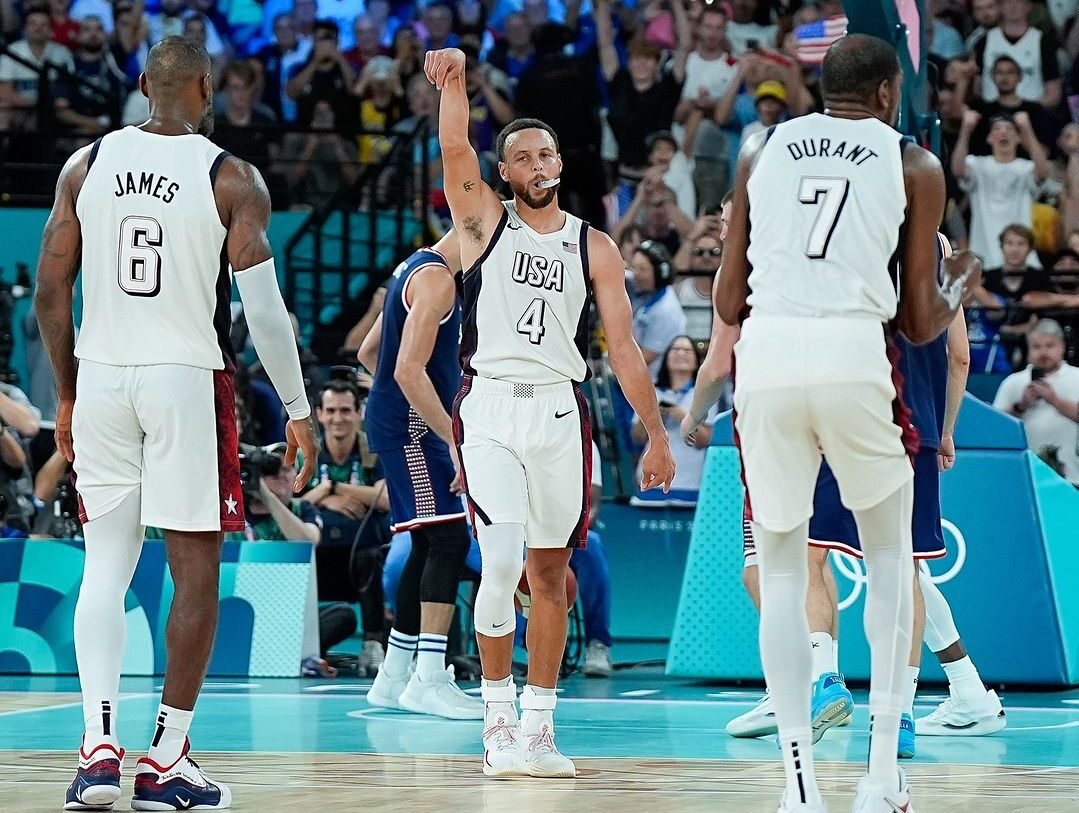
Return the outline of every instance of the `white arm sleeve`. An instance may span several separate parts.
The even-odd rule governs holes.
[[[254,347],[290,418],[294,420],[309,417],[311,409],[306,396],[297,347],[292,325],[279,288],[273,258],[234,274],[237,284]]]

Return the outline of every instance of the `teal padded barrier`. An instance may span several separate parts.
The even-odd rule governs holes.
[[[993,682],[1066,686],[1079,683],[1079,593],[1070,588],[1079,569],[1079,493],[1026,449],[1022,424],[967,395],[957,424],[957,465],[941,479],[942,513],[950,555],[929,565],[950,603],[959,630],[984,679]],[[668,659],[668,674],[731,680],[761,680],[757,649],[757,616],[741,588],[741,491],[736,452],[731,445],[729,415],[719,422],[708,457]],[[865,592],[864,568],[855,560],[833,554],[841,603],[841,668],[849,677],[862,680],[869,676],[869,654],[862,627]],[[944,676],[931,654],[922,659],[925,680],[942,680]]]

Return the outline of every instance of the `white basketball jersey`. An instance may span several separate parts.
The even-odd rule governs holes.
[[[895,265],[906,208],[900,133],[875,118],[849,120],[814,113],[774,127],[748,180],[750,243],[748,252],[750,296],[747,301],[754,311],[772,315],[806,317],[871,317],[884,322],[894,318],[897,307]]]
[[[518,217],[513,201],[504,201],[505,211],[484,254],[463,275],[463,317],[461,361],[465,373],[494,379],[533,384],[550,384],[568,381],[582,382],[587,378],[587,331],[591,292],[587,248],[588,224],[567,213],[564,228],[549,234],[538,234]]]
[[[982,99],[987,102],[995,101],[1000,97],[992,77],[992,68],[997,59],[1002,56],[1013,58],[1023,74],[1015,92],[1024,101],[1040,102],[1045,88],[1042,61],[1042,31],[1031,26],[1018,41],[1013,43],[1005,37],[1000,28],[996,27],[989,30],[985,37],[982,77]]]
[[[200,135],[164,136],[128,127],[100,139],[75,206],[82,228],[82,265],[83,319],[74,354],[79,358],[117,366],[177,364],[215,370],[224,369],[229,350],[231,275],[222,253],[227,230],[220,221],[211,183],[224,151]]]

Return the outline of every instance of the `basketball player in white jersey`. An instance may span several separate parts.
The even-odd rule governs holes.
[[[74,154],[63,169],[43,239],[38,269],[37,316],[55,374],[58,396],[56,437],[59,450],[74,464],[83,515],[86,565],[74,620],[75,645],[84,705],[85,729],[77,776],[68,791],[65,809],[108,809],[119,798],[123,753],[115,729],[119,681],[124,652],[125,596],[141,550],[145,526],[163,527],[174,591],[166,635],[167,662],[162,700],[149,753],[137,763],[132,807],[137,810],[223,809],[231,804],[229,787],[211,781],[189,757],[187,733],[214,642],[222,532],[244,529],[232,384],[233,359],[228,337],[233,268],[257,350],[288,412],[286,466],[302,448],[305,464],[295,481],[297,489],[310,478],[318,454],[292,329],[281,295],[266,234],[271,203],[263,180],[255,168],[224,153],[203,136],[213,127],[210,61],[204,49],[172,36],[151,49],[140,85],[152,109],[147,123],[112,133]],[[71,291],[81,265],[84,308],[78,343],[74,341]]]
[[[944,286],[939,285],[935,235],[944,213],[944,177],[938,160],[892,130],[901,97],[902,76],[894,48],[881,40],[855,34],[831,46],[821,68],[826,112],[791,120],[750,139],[739,157],[730,225],[716,303],[721,319],[734,326],[745,306],[752,308],[735,349],[738,376],[735,403],[761,577],[761,657],[775,707],[787,780],[780,811],[818,813],[825,809],[813,770],[810,723],[811,655],[805,608],[808,569],[806,543],[821,450],[836,476],[843,503],[855,514],[868,572],[865,627],[872,651],[871,717],[872,733],[868,774],[858,783],[854,813],[911,813],[910,792],[896,753],[905,669],[913,629],[912,469],[904,439],[911,427],[894,423],[896,394],[886,325],[893,321],[912,342],[925,343],[945,331],[981,269],[969,251],[944,261]],[[900,298],[894,274],[900,259],[903,267]]]
[[[465,55],[457,48],[427,53],[425,73],[440,91],[439,133],[447,198],[462,247],[464,320],[461,352],[465,379],[455,405],[455,438],[484,565],[474,615],[483,671],[485,774],[575,777],[574,763],[558,752],[554,739],[555,688],[567,633],[566,568],[573,548],[583,543],[587,530],[591,459],[591,430],[587,404],[579,386],[590,375],[586,358],[590,299],[594,296],[605,328],[611,364],[628,398],[648,432],[649,443],[642,457],[643,488],[671,485],[675,468],[646,365],[631,332],[631,315],[621,255],[610,237],[560,209],[556,192],[562,165],[555,133],[540,120],[512,121],[497,138],[500,175],[513,191],[513,200],[503,201],[482,180],[477,156],[469,142],[469,105],[465,87]],[[529,550],[526,566],[532,599],[528,636],[529,670],[518,719],[511,669],[515,615],[513,601],[526,544]]]

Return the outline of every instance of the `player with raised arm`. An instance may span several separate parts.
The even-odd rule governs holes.
[[[137,810],[224,809],[232,804],[229,787],[210,780],[189,755],[188,731],[213,646],[218,614],[218,587],[222,533],[244,530],[232,378],[234,363],[229,334],[233,268],[256,349],[288,412],[286,466],[302,451],[305,464],[294,481],[297,491],[312,476],[317,447],[292,327],[279,288],[266,232],[270,213],[269,193],[257,169],[223,152],[205,137],[212,129],[212,66],[205,50],[179,37],[167,37],[151,49],[140,85],[152,109],[147,123],[108,134],[72,156],[63,169],[43,238],[37,274],[36,314],[55,374],[58,398],[56,437],[59,450],[74,464],[83,512],[86,563],[73,626],[86,725],[77,773],[67,793],[65,809],[108,809],[119,797],[123,752],[117,736],[117,706],[125,633],[125,596],[141,551],[145,525],[163,528],[174,592],[166,634],[167,664],[162,698],[148,755],[137,762],[132,807]],[[72,289],[81,265],[84,308],[78,343],[74,339]]]
[[[859,781],[854,813],[910,811],[909,788],[896,756],[904,673],[913,628],[912,469],[908,455],[917,442],[896,390],[888,324],[892,322],[914,343],[929,342],[947,328],[981,269],[972,254],[963,253],[944,261],[944,285],[939,285],[936,234],[944,211],[944,176],[937,159],[892,129],[900,100],[902,76],[894,47],[876,38],[852,34],[831,46],[821,69],[826,111],[783,123],[747,141],[738,161],[731,219],[717,291],[717,311],[726,324],[736,325],[747,304],[751,309],[734,352],[739,376],[734,400],[761,575],[761,658],[774,702],[787,783],[779,809],[785,813],[818,813],[825,809],[813,768],[810,722],[811,655],[805,608],[808,567],[805,548],[821,449],[837,479],[842,500],[855,514],[869,575],[865,626],[872,653],[871,717],[872,733],[868,774]],[[903,262],[901,298],[897,294],[899,261]]]
[[[513,191],[513,200],[502,201],[482,179],[477,156],[469,141],[469,105],[465,85],[465,54],[452,48],[427,53],[425,75],[440,91],[439,133],[446,191],[454,226],[460,237],[464,295],[461,357],[465,378],[455,404],[454,427],[467,496],[482,553],[483,572],[474,612],[483,673],[485,774],[574,777],[575,765],[558,751],[554,738],[555,689],[567,634],[566,573],[571,550],[584,542],[587,526],[591,455],[591,429],[587,404],[579,385],[590,376],[586,356],[590,303],[595,297],[608,339],[610,364],[647,431],[650,440],[642,458],[643,488],[671,485],[675,466],[643,357],[634,340],[622,259],[612,239],[558,207],[557,191],[562,165],[555,133],[541,121],[523,118],[510,123],[496,139],[500,175]],[[515,621],[513,598],[521,573],[526,543],[529,551],[526,566],[532,601],[528,636],[529,670],[518,719],[511,667]]]

